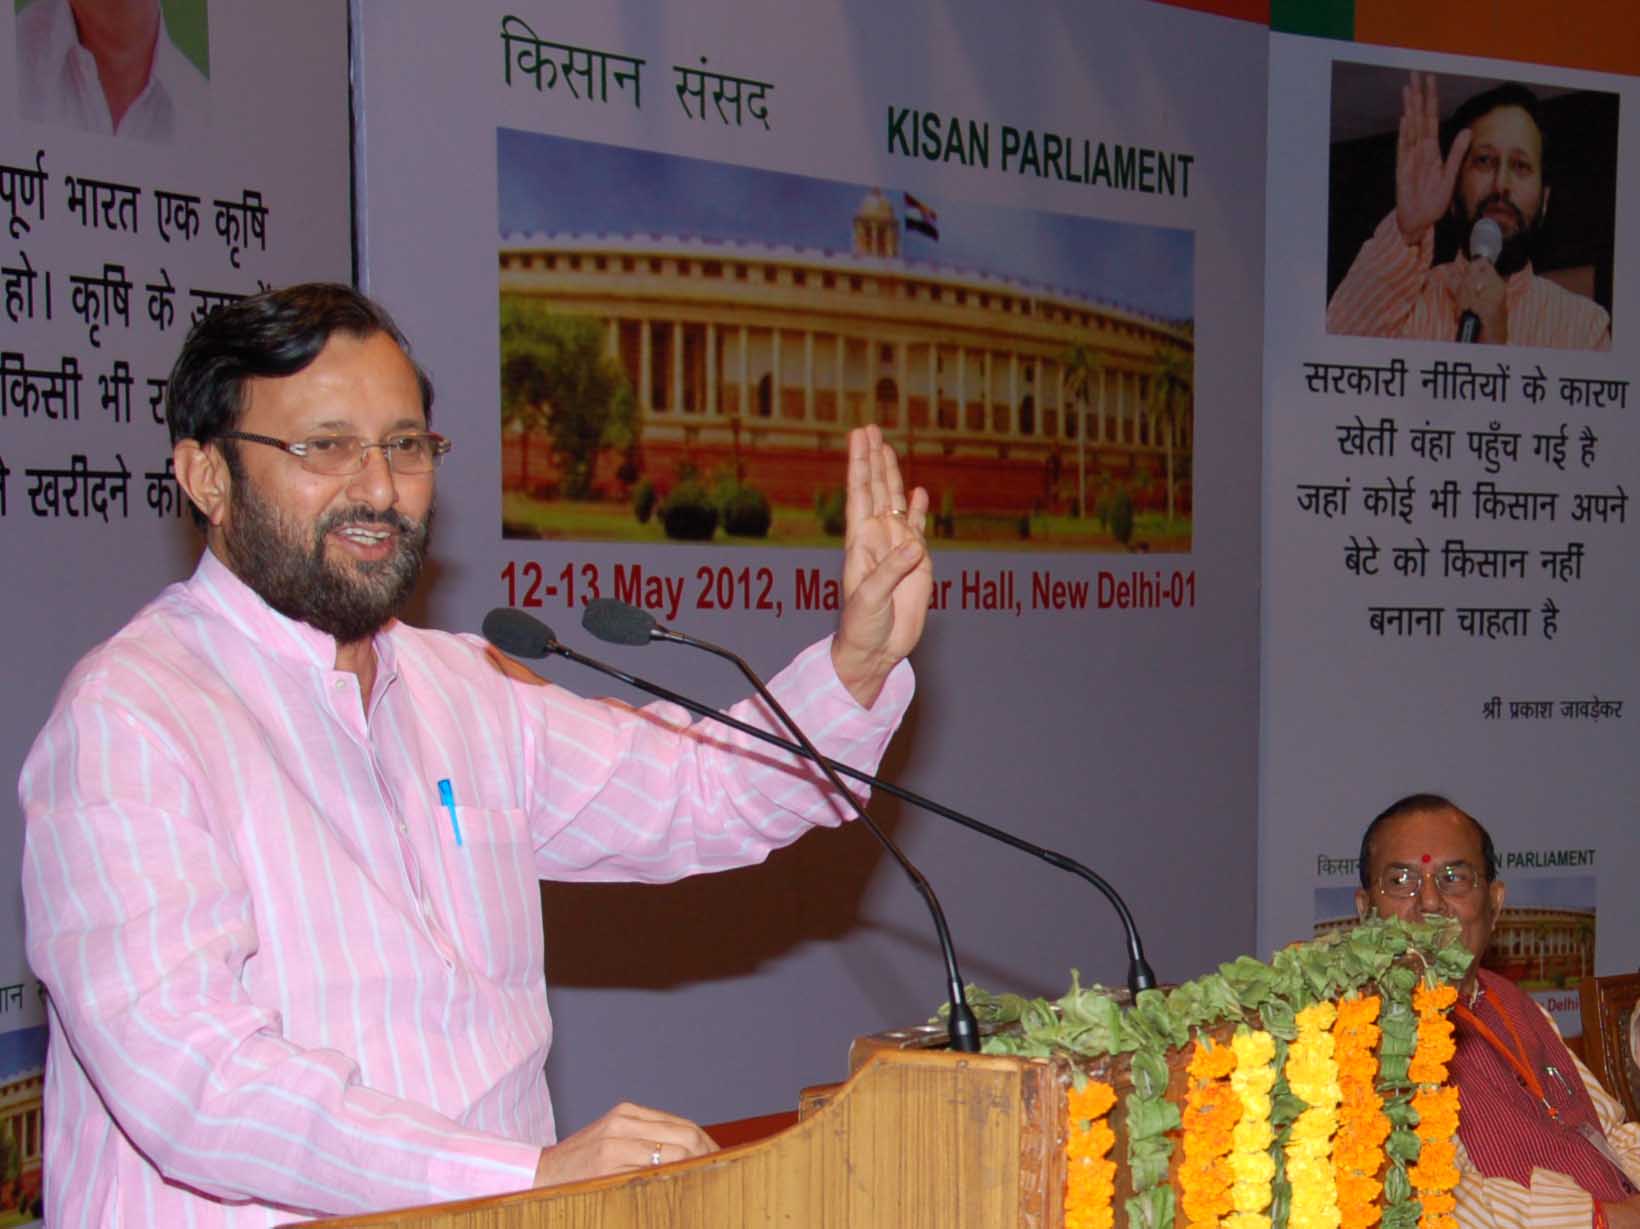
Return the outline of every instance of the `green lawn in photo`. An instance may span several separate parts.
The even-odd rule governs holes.
[[[628,503],[536,499],[515,491],[503,495],[502,515],[507,537],[555,540],[604,541],[663,544],[667,542],[658,515],[640,524]],[[1040,515],[1025,517],[962,515],[955,516],[952,537],[936,536],[930,540],[934,550],[1071,550],[1119,553],[1125,551],[1098,518]],[[730,536],[719,530],[710,543],[721,546],[841,547],[841,538],[823,532],[811,507],[776,506],[769,536],[762,538]],[[1129,549],[1160,551],[1189,549],[1193,523],[1186,517],[1169,521],[1162,513],[1137,514]]]

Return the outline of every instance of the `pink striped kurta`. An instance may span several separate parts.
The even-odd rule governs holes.
[[[1334,334],[1426,340],[1455,341],[1459,322],[1457,293],[1469,263],[1461,252],[1452,261],[1433,267],[1433,231],[1426,232],[1416,248],[1405,243],[1392,212],[1363,246],[1327,306],[1327,331]],[[1508,277],[1505,287],[1509,344],[1569,349],[1610,350],[1610,318],[1602,306],[1534,274],[1530,266]]]
[[[744,736],[683,734],[684,714],[666,705],[639,710],[505,679],[485,658],[478,640],[393,625],[375,639],[380,673],[367,706],[353,674],[334,670],[335,642],[272,611],[207,552],[193,578],[170,588],[74,670],[25,764],[19,790],[27,821],[23,873],[29,961],[51,994],[45,1103],[47,1220],[54,1226],[264,1226],[308,1214],[340,1214],[521,1189],[531,1184],[540,1147],[556,1138],[543,1067],[553,1032],[546,1004],[538,878],[657,881],[756,862],[815,825],[839,821],[831,799],[766,753],[735,754]],[[806,650],[773,684],[782,701],[828,755],[873,766],[910,701],[910,669],[900,666],[869,713],[838,683],[825,642]],[[451,781],[457,822],[439,800],[438,781]]]

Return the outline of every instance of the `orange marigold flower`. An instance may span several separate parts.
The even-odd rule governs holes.
[[[1189,1075],[1201,1080],[1213,1080],[1227,1077],[1235,1070],[1236,1060],[1234,1050],[1227,1044],[1214,1044],[1204,1038],[1198,1038],[1195,1043],[1189,1067]]]
[[[1419,1191],[1438,1191],[1450,1189],[1456,1185],[1458,1178],[1455,1146],[1448,1142],[1430,1140],[1424,1142],[1418,1162],[1408,1170],[1408,1176]]]
[[[1350,1031],[1371,1025],[1375,1022],[1380,1012],[1381,1000],[1376,994],[1357,998],[1347,998],[1337,1003],[1338,1013],[1334,1031]]]
[[[1419,1116],[1416,1132],[1422,1140],[1450,1139],[1457,1131],[1459,1123],[1459,1103],[1458,1090],[1454,1087],[1444,1087],[1437,1089],[1422,1089],[1412,1097],[1411,1106]]]
[[[1177,1173],[1181,1209],[1189,1229],[1217,1229],[1221,1220],[1234,1209],[1231,1168],[1226,1158],[1231,1149],[1233,1129],[1242,1115],[1241,1101],[1225,1077],[1234,1069],[1235,1053],[1228,1045],[1219,1047],[1217,1053],[1230,1059],[1229,1064],[1216,1057],[1204,1057],[1206,1051],[1199,1041],[1190,1068],[1194,1077],[1187,1095],[1183,1118],[1182,1162]]]
[[[1097,1081],[1088,1081],[1080,1091],[1072,1087],[1067,1094],[1067,1115],[1074,1121],[1102,1118],[1115,1104],[1115,1092],[1111,1085]]]
[[[1456,987],[1447,982],[1431,987],[1421,983],[1414,989],[1413,1002],[1414,1009],[1420,1016],[1443,1013],[1450,1009],[1456,1001]]]
[[[1452,1022],[1445,1017],[1438,1015],[1421,1015],[1417,1028],[1416,1049],[1409,1065],[1409,1077],[1414,1083],[1433,1084],[1442,1082],[1446,1077],[1446,1066],[1455,1052]]]
[[[1066,1144],[1067,1156],[1073,1158],[1101,1158],[1108,1152],[1115,1142],[1114,1132],[1104,1121],[1093,1122],[1087,1130],[1070,1132]]]
[[[1081,1090],[1071,1089],[1067,1092],[1067,1136],[1065,1148],[1068,1164],[1064,1204],[1066,1229],[1112,1229],[1115,1163],[1104,1158],[1114,1145],[1114,1133],[1104,1118],[1115,1102],[1114,1090],[1107,1084],[1091,1080]]]
[[[1375,1178],[1356,1174],[1339,1174],[1337,1180],[1339,1200],[1341,1208],[1347,1203],[1351,1205],[1369,1205],[1374,1204],[1383,1185]],[[1378,1218],[1375,1214],[1366,1224]]]

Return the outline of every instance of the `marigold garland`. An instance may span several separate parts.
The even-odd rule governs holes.
[[[1414,991],[1413,1006],[1418,1018],[1417,1045],[1408,1070],[1408,1079],[1417,1084],[1439,1084],[1445,1080],[1447,1065],[1455,1053],[1454,1027],[1447,1014],[1457,999],[1455,987],[1445,984],[1431,987],[1420,984]]]
[[[1333,1056],[1334,1043],[1330,1030],[1336,1016],[1335,1004],[1325,1000],[1304,1008],[1297,1016],[1298,1036],[1289,1049],[1285,1069],[1290,1090],[1308,1106],[1293,1123],[1285,1150],[1286,1174],[1293,1190],[1288,1224],[1294,1229],[1340,1229],[1340,1216],[1337,1187],[1331,1158],[1333,1137],[1338,1128],[1340,1095],[1338,1066]]]
[[[1232,1131],[1232,1149],[1227,1159],[1233,1180],[1230,1193],[1233,1213],[1223,1219],[1222,1229],[1270,1229],[1269,1209],[1275,1165],[1269,1151],[1274,1138],[1270,1120],[1271,1108],[1270,1090],[1276,1081],[1274,1039],[1267,1031],[1242,1029],[1234,1037],[1230,1047],[1237,1063],[1229,1082],[1241,1109],[1240,1119]]]
[[[1341,1096],[1338,1133],[1334,1140],[1333,1157],[1341,1229],[1369,1229],[1382,1217],[1378,1199],[1383,1186],[1377,1176],[1383,1161],[1382,1148],[1390,1133],[1392,1125],[1383,1111],[1383,1100],[1375,1086],[1378,1067],[1376,1052],[1380,1034],[1376,1021],[1382,1004],[1378,995],[1340,1000],[1333,1029],[1334,1053]]]
[[[1354,929],[1283,948],[1266,965],[1245,956],[1184,985],[1141,994],[1128,1006],[1102,986],[1082,987],[1073,970],[1071,990],[1057,1002],[970,990],[970,1001],[993,1029],[984,1042],[985,1052],[1084,1061],[1128,1056],[1135,1092],[1127,1098],[1128,1153],[1135,1193],[1126,1203],[1127,1223],[1137,1229],[1454,1229],[1457,1096],[1443,1085],[1452,1054],[1451,987],[1473,962],[1452,919],[1412,922],[1373,917]],[[1096,1085],[1068,1101],[1066,1223],[1073,1229],[1113,1229],[1114,1178],[1111,1086]],[[1232,1023],[1238,1031],[1230,1046],[1197,1044],[1182,1099],[1167,1100],[1168,1052]]]
[[[1418,1117],[1416,1132],[1420,1141],[1419,1159],[1407,1172],[1420,1203],[1419,1229],[1457,1229],[1453,1191],[1458,1183],[1455,1140],[1459,1118],[1458,1088],[1444,1085],[1448,1063],[1455,1051],[1452,1023],[1446,1014],[1456,1000],[1456,989],[1448,983],[1431,987],[1420,984],[1414,992],[1413,1005],[1418,1017],[1417,1046],[1409,1066],[1409,1078],[1421,1086],[1410,1102]]]
[[[1233,1210],[1232,1190],[1233,1177],[1228,1157],[1232,1148],[1232,1133],[1242,1115],[1242,1104],[1228,1081],[1237,1064],[1233,1047],[1197,1038],[1188,1070],[1191,1078],[1183,1116],[1182,1158],[1178,1173],[1181,1206],[1188,1225],[1202,1229],[1218,1229],[1221,1219]]]
[[[1115,1142],[1115,1136],[1106,1118],[1116,1099],[1114,1089],[1108,1084],[1090,1080],[1082,1088],[1068,1090],[1066,1142],[1067,1178],[1064,1205],[1066,1229],[1111,1229],[1114,1222],[1113,1208],[1115,1163],[1107,1158]]]

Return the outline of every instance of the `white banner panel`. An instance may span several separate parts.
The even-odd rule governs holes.
[[[1638,666],[1629,645],[1637,610],[1629,492],[1637,454],[1626,334],[1634,327],[1634,253],[1614,240],[1634,150],[1631,79],[1275,36],[1271,52],[1266,399],[1267,450],[1260,943],[1267,948],[1352,914],[1358,840],[1367,820],[1397,798],[1418,791],[1445,793],[1491,828],[1509,901],[1488,961],[1532,987],[1571,1033],[1577,1032],[1575,977],[1634,967],[1640,908],[1627,887],[1635,857],[1632,816],[1638,776],[1629,728]],[[1436,201],[1430,246],[1408,246],[1400,218],[1417,212],[1397,190],[1397,140],[1411,73],[1430,74],[1444,151],[1466,100],[1484,95],[1526,115],[1512,90],[1525,83],[1544,138],[1539,158],[1481,127],[1453,192]],[[1484,215],[1519,240],[1495,258],[1509,280],[1505,345],[1492,321],[1474,345],[1457,340],[1460,321],[1442,297],[1466,269],[1473,222]]]
[[[850,424],[880,422],[933,502],[939,594],[916,663],[920,696],[885,770],[908,785],[1092,864],[1128,893],[1161,975],[1181,979],[1247,949],[1252,933],[1264,29],[1138,2],[1038,6],[1030,17],[977,3],[624,6],[364,2],[358,5],[362,273],[404,326],[440,389],[434,423],[458,442],[444,470],[429,619],[469,630],[496,604],[532,609],[577,649],[598,650],[575,626],[586,596],[625,596],[697,635],[734,646],[767,673],[833,626],[839,540],[829,512]],[[862,831],[817,834],[758,869],[660,889],[547,885],[548,963],[559,1042],[549,1069],[562,1128],[578,1127],[623,1095],[712,1121],[788,1105],[799,1085],[836,1077],[850,1036],[925,1018],[943,998],[938,958],[922,905]],[[1113,913],[1090,889],[903,806],[875,808],[940,890],[970,979],[1057,994],[1076,965],[1086,977],[1121,982],[1127,966]],[[606,646],[605,659],[718,703],[743,690],[722,664],[658,647],[645,656]],[[554,680],[598,694],[612,686],[579,668],[552,666]]]
[[[5,604],[7,702],[0,714],[0,778],[12,783],[70,665],[168,583],[190,572],[199,547],[170,470],[162,403],[167,375],[191,321],[228,297],[299,279],[349,280],[347,32],[343,8],[316,0],[268,5],[168,2],[151,81],[133,105],[109,104],[95,80],[79,94],[62,85],[64,57],[74,48],[74,24],[64,0],[31,0],[0,18],[0,411],[0,565],[10,582]],[[16,873],[0,883],[0,1073],[4,1115],[22,1154],[18,1192],[26,1211],[39,1182],[39,1089],[44,1060],[45,1014],[41,990],[26,966]],[[15,867],[22,847],[22,820],[11,802],[2,860]]]

